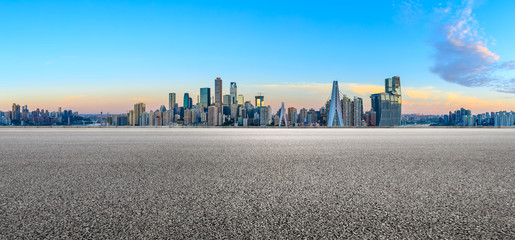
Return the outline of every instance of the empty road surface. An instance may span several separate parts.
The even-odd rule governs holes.
[[[431,238],[484,238],[515,239],[515,129],[276,129],[226,129],[216,128],[194,129],[143,129],[129,128],[122,129],[2,128],[0,132],[0,239],[28,238],[32,239],[79,238],[145,238],[202,239],[225,238],[234,239],[299,238],[377,238],[381,239],[404,238],[418,239]]]

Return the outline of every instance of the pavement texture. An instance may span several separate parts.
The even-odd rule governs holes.
[[[151,239],[158,238],[187,239],[323,239],[347,238],[362,239],[515,239],[515,129],[219,129],[0,129],[0,239],[110,238]]]

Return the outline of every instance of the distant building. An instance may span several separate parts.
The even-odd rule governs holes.
[[[237,104],[237,86],[236,82],[231,82],[230,85],[230,92],[231,104]]]
[[[272,118],[271,109],[270,107],[261,107],[259,113],[260,111],[260,124],[261,126],[265,126],[270,124]]]
[[[176,101],[176,93],[169,93],[169,110],[173,110],[172,111],[175,109]]]
[[[363,114],[363,102],[362,98],[358,97],[354,97],[354,101],[352,103],[352,125],[355,126],[363,126],[363,120],[362,122]]]
[[[203,110],[211,105],[211,92],[210,88],[201,88],[200,91],[200,96],[199,107]]]
[[[222,79],[220,78],[216,78],[215,81],[215,104],[221,112],[222,106]]]
[[[223,96],[223,106],[225,106],[230,107],[231,105],[231,96],[228,94],[224,95]]]
[[[402,102],[400,81],[400,77],[396,76],[394,77],[385,79],[385,93],[371,94],[371,100],[372,108],[376,113],[376,122],[378,126],[399,126],[401,123],[401,108]]]
[[[207,125],[210,126],[215,126],[219,125],[218,120],[219,116],[218,118],[219,113],[218,110],[218,106],[214,105],[212,105],[208,107],[208,114]]]
[[[183,106],[185,109],[189,109],[190,101],[189,93],[184,93],[183,102]]]
[[[12,106],[12,116],[11,120],[16,121],[17,121],[21,120],[21,116],[20,105],[19,105],[15,103],[13,103]]]
[[[264,105],[264,96],[255,96],[255,106],[256,108],[263,107]]]
[[[143,103],[138,103],[134,105],[134,110],[133,110],[131,118],[132,118],[132,126],[140,126],[140,118],[143,112],[145,112],[145,104]]]
[[[287,120],[288,120],[291,126],[295,126],[297,123],[298,118],[297,109],[293,107],[289,107],[288,110]]]
[[[244,105],[245,103],[244,99],[244,95],[240,94],[239,96],[238,94],[238,100],[237,101],[238,105]]]
[[[184,112],[184,123],[182,124],[187,125],[188,125],[192,124],[194,120],[193,119],[192,114],[193,116],[192,111],[194,114],[194,111],[190,109],[185,109]]]

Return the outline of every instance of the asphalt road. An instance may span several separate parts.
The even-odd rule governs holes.
[[[28,238],[32,239],[79,238],[137,238],[211,239],[218,238],[243,239],[286,238],[357,238],[402,239],[451,238],[515,239],[515,129],[215,129],[0,129],[0,239]]]

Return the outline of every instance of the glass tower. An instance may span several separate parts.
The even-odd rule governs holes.
[[[190,108],[189,107],[189,100],[190,102],[189,97],[189,93],[185,93],[184,95],[183,102],[183,107],[186,109]]]
[[[399,126],[401,123],[401,111],[402,101],[400,83],[400,77],[394,76],[393,78],[389,78],[385,79],[385,92],[371,95],[371,100],[372,108],[376,113],[376,120],[375,122],[377,126]]]
[[[211,91],[210,88],[201,88],[200,91],[200,102],[201,108],[206,108],[210,106],[211,104],[211,94],[210,96]]]

